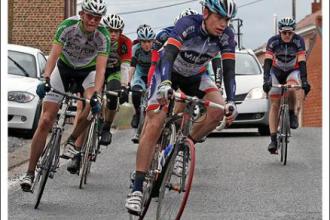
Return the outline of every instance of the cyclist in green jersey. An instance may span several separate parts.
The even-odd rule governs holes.
[[[38,127],[33,137],[31,147],[30,158],[27,172],[25,176],[21,181],[21,186],[23,191],[30,191],[34,179],[34,175],[37,162],[44,148],[47,136],[57,116],[63,96],[60,95],[50,90],[50,87],[62,92],[67,92],[70,82],[77,82],[77,92],[82,93],[84,97],[98,100],[91,106],[87,104],[77,120],[77,124],[69,139],[71,144],[88,125],[87,116],[90,110],[94,113],[101,111],[100,94],[103,87],[104,77],[108,55],[110,48],[110,40],[109,33],[106,28],[99,25],[102,17],[106,12],[106,6],[104,0],[84,0],[82,4],[82,9],[79,13],[79,16],[71,17],[65,20],[59,25],[54,38],[52,47],[49,58],[47,62],[44,74],[45,82],[37,86],[37,94],[43,99],[42,114],[39,121]]]

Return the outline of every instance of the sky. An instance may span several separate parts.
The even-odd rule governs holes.
[[[137,13],[120,15],[123,17],[125,24],[124,35],[125,33],[132,39],[136,38],[135,32],[138,25],[145,23],[150,25],[154,28],[156,32],[160,31],[161,27],[169,26],[173,24],[174,19],[180,12],[186,8],[191,8],[196,10],[201,13],[201,6],[198,0],[193,1],[183,0],[107,0],[108,12],[121,14],[119,13],[153,8],[185,2],[190,2],[185,4],[149,11]],[[292,15],[292,0],[236,0],[238,7],[237,17],[243,19],[243,25],[242,29],[243,33],[243,47],[254,49],[260,46],[268,40],[274,33],[273,20],[274,14],[279,18]],[[311,4],[314,0],[296,0],[296,18],[298,22],[307,15],[311,13]],[[246,5],[246,4],[255,2],[254,4]]]

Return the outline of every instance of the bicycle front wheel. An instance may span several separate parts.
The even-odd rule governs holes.
[[[173,154],[165,171],[164,177],[160,188],[158,205],[157,210],[157,220],[172,220],[174,219],[179,220],[181,217],[187,202],[189,195],[191,189],[195,166],[195,147],[193,143],[190,139],[186,139],[182,150],[183,152],[183,167],[182,171],[181,176],[174,172],[174,167],[175,161],[179,150],[175,150]]]
[[[286,165],[287,161],[287,157],[288,139],[290,126],[289,121],[289,115],[288,110],[287,108],[284,112],[282,124],[281,135],[282,136],[281,143],[281,163],[284,165]]]
[[[47,182],[54,158],[56,150],[56,148],[60,148],[60,141],[61,137],[60,133],[57,129],[56,132],[52,134],[52,135],[42,155],[41,161],[40,168],[39,172],[35,181],[39,181],[40,177],[41,179],[39,185],[35,204],[34,209],[37,209],[39,205],[45,188],[46,182]]]
[[[81,161],[82,165],[80,172],[80,177],[81,175],[79,187],[81,189],[83,188],[83,184],[86,184],[87,182],[87,176],[88,176],[91,164],[91,158],[93,149],[94,139],[97,133],[96,134],[95,124],[95,120],[93,120],[93,121],[90,125],[88,132],[87,140],[85,142],[84,146],[82,162]]]

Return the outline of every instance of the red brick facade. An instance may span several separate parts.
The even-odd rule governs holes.
[[[35,47],[40,49],[47,54],[48,54],[51,48],[52,40],[58,24],[66,17],[70,16],[74,13],[75,7],[72,8],[76,1],[64,0],[51,0],[47,1],[43,0],[9,0],[9,32],[8,30],[9,43]]]
[[[310,53],[307,61],[308,77],[309,82],[312,88],[306,99],[304,103],[303,108],[302,118],[304,127],[322,127],[322,39],[318,33],[315,40],[314,45]]]

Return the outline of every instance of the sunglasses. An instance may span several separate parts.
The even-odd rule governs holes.
[[[102,17],[103,16],[99,16],[95,15],[85,12],[85,13],[87,20],[93,20],[94,18],[95,22],[100,22],[100,21]]]
[[[290,36],[294,33],[292,31],[281,31],[281,34]]]
[[[154,41],[150,40],[140,40],[142,44],[143,43],[152,43]]]

